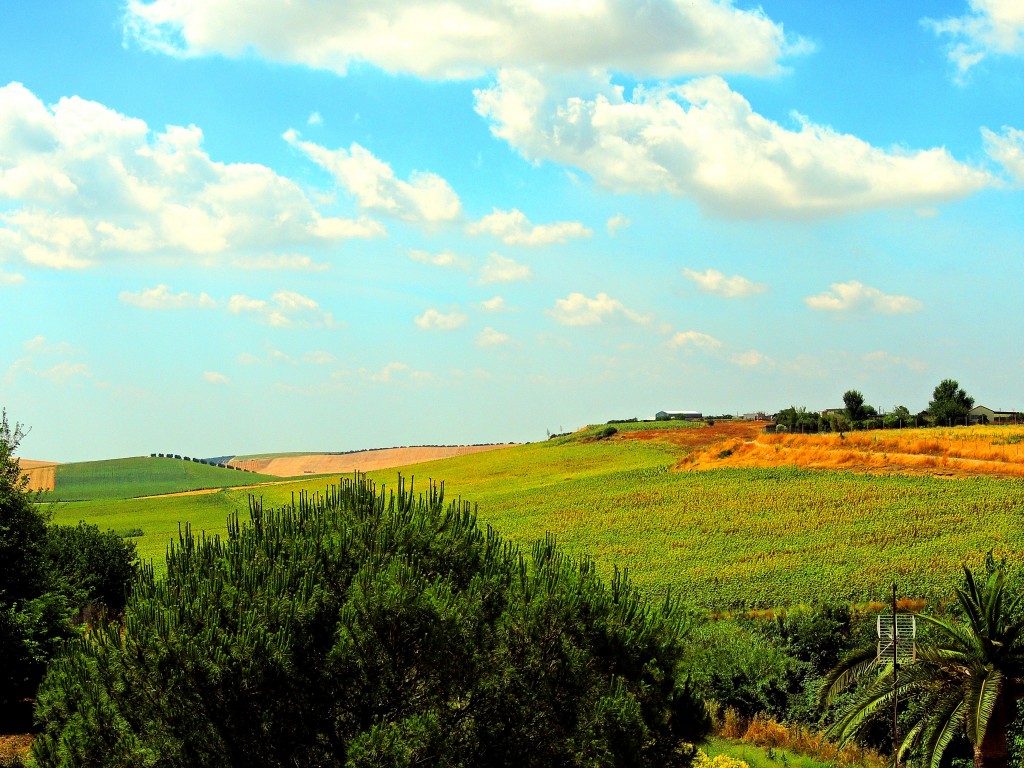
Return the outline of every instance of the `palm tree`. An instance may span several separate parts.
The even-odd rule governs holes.
[[[929,768],[938,768],[944,751],[958,733],[965,733],[973,747],[975,768],[1008,768],[1007,728],[1013,716],[1015,703],[1024,696],[1024,622],[1018,612],[1023,594],[1011,595],[1006,585],[1005,560],[996,563],[989,552],[983,581],[964,566],[965,585],[956,589],[956,596],[964,617],[946,620],[924,615],[918,617],[934,630],[933,638],[918,644],[916,664],[899,666],[895,692],[893,686],[893,664],[878,659],[873,646],[851,654],[827,675],[820,698],[824,706],[868,671],[878,671],[874,679],[860,686],[829,729],[829,735],[844,742],[853,737],[863,723],[876,712],[891,711],[894,693],[901,702],[913,702],[911,725],[897,749],[900,757],[916,746]]]

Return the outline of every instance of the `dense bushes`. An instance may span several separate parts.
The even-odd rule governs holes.
[[[26,700],[34,696],[47,663],[63,640],[77,632],[73,620],[102,604],[115,610],[122,608],[135,567],[135,547],[112,533],[102,533],[94,526],[63,527],[49,525],[45,513],[35,505],[14,453],[23,434],[20,425],[8,423],[6,412],[0,412],[0,660],[0,719],[20,727],[28,727]]]
[[[33,750],[40,765],[276,766],[523,765],[688,765],[693,743],[708,731],[707,712],[685,680],[681,665],[686,618],[673,601],[648,607],[621,573],[603,583],[591,562],[566,560],[549,538],[523,553],[488,529],[481,530],[466,505],[445,505],[439,488],[417,499],[400,484],[397,494],[385,495],[360,478],[277,511],[252,503],[252,525],[231,524],[227,540],[194,537],[187,529],[169,554],[166,579],[144,570],[126,607],[124,628],[102,622],[90,636],[73,642],[52,665],[40,693],[37,714],[44,729]]]

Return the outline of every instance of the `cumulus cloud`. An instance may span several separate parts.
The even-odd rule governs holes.
[[[621,214],[616,214],[608,219],[606,226],[607,231],[609,235],[614,236],[621,230],[629,227],[632,222],[630,218]]]
[[[505,140],[530,161],[550,161],[583,169],[603,186],[622,193],[665,193],[690,198],[709,214],[737,218],[812,218],[886,206],[916,206],[959,199],[994,182],[985,171],[957,162],[944,148],[917,150],[877,148],[860,139],[794,114],[797,129],[789,129],[754,112],[747,100],[718,76],[699,78],[678,86],[636,87],[627,102],[622,88],[605,79],[593,82],[594,97],[567,96],[525,71],[503,70],[496,85],[476,91],[476,111],[490,121],[492,134]]]
[[[433,308],[429,308],[424,314],[414,318],[414,323],[419,327],[428,330],[432,330],[447,331],[454,330],[464,325],[468,320],[467,316],[459,312],[442,313]]]
[[[731,360],[735,365],[745,368],[756,368],[761,367],[766,368],[770,368],[774,367],[775,363],[771,358],[756,350],[749,350],[732,355]]]
[[[592,299],[581,293],[573,292],[563,299],[557,299],[554,308],[548,312],[560,324],[570,326],[586,326],[599,324],[618,319],[622,319],[639,324],[648,324],[652,321],[650,315],[643,315],[627,308],[619,301],[602,292]]]
[[[42,335],[38,335],[21,343],[26,355],[15,360],[8,368],[3,379],[9,382],[14,381],[21,373],[61,384],[79,378],[93,378],[93,373],[86,363],[70,359],[77,352],[67,342],[52,342]]]
[[[119,294],[120,301],[127,304],[144,309],[173,309],[196,308],[212,308],[217,306],[217,302],[204,292],[198,295],[185,291],[176,294],[165,284],[160,284],[155,287],[135,292],[123,291]]]
[[[509,308],[505,299],[501,295],[497,295],[489,299],[484,300],[480,302],[480,307],[486,311],[495,312],[507,311]]]
[[[831,289],[815,296],[806,297],[804,301],[810,309],[835,312],[868,311],[883,314],[900,314],[920,311],[924,306],[922,302],[907,296],[886,294],[878,289],[855,280],[843,283],[831,283]]]
[[[492,253],[481,267],[479,279],[480,284],[506,283],[526,280],[532,277],[532,271],[529,265],[518,263],[513,259],[497,253]]]
[[[639,4],[625,0],[570,2],[498,0],[352,0],[342,3],[325,3],[314,0],[263,0],[256,13],[245,0],[133,0],[127,4],[126,27],[128,34],[142,45],[177,56],[222,55],[237,57],[254,52],[270,60],[295,63],[345,74],[353,63],[366,62],[392,73],[409,73],[425,78],[470,79],[501,66],[538,66],[557,71],[584,71],[605,67],[635,76],[661,78],[712,72],[770,75],[778,71],[780,58],[809,50],[809,44],[786,35],[781,24],[772,21],[760,10],[734,9],[731,0],[668,0]]]
[[[956,67],[960,78],[972,67],[990,55],[1024,56],[1024,7],[1019,0],[968,0],[969,12],[962,16],[938,20],[924,19],[923,23],[939,35],[949,36],[951,42],[947,52],[948,58]]]
[[[360,369],[359,374],[371,382],[382,383],[388,383],[400,378],[405,378],[417,381],[428,381],[433,378],[429,372],[419,371],[402,362],[390,362],[378,371],[370,371],[366,369]]]
[[[710,335],[701,332],[690,330],[692,331],[677,332],[671,337],[667,343],[671,347],[693,347],[708,350],[716,350],[722,347],[722,343],[718,339]]]
[[[510,336],[487,325],[478,335],[476,339],[476,345],[483,347],[492,347],[510,344],[512,340]]]
[[[58,269],[84,268],[110,256],[133,257],[156,254],[164,258],[200,260],[232,255],[335,244],[347,238],[383,235],[381,224],[365,218],[356,221],[325,216],[297,184],[262,165],[215,162],[202,148],[203,134],[199,128],[170,126],[160,133],[151,132],[145,122],[121,114],[101,104],[76,97],[63,98],[50,108],[19,82],[0,87],[0,261],[15,259],[39,266]]]
[[[525,215],[517,209],[506,211],[494,209],[492,213],[467,227],[467,232],[472,235],[489,234],[498,237],[506,244],[534,247],[566,242],[571,238],[583,238],[592,236],[592,231],[579,222],[558,222],[551,224],[533,225]]]
[[[331,150],[314,143],[300,140],[294,129],[284,133],[284,139],[301,151],[314,162],[329,172],[343,189],[354,197],[362,208],[408,221],[429,223],[457,220],[461,214],[461,201],[446,180],[434,173],[414,171],[407,182],[397,178],[390,165],[374,156],[370,151],[355,143],[348,149]]]
[[[895,367],[904,367],[910,370],[918,372],[924,371],[928,368],[927,364],[916,358],[910,358],[899,356],[883,351],[875,351],[862,355],[861,359],[863,364],[875,369],[882,370]]]
[[[728,298],[743,298],[765,292],[768,287],[763,284],[754,282],[737,274],[727,278],[722,272],[710,268],[702,272],[687,268],[683,270],[683,275],[697,285],[701,291]]]
[[[325,271],[330,268],[330,264],[325,262],[318,262],[308,255],[300,254],[278,254],[272,255],[245,257],[237,257],[231,260],[231,266],[239,269],[250,270],[278,270],[301,271]]]
[[[13,285],[22,283],[26,280],[23,275],[19,273],[0,272],[0,287]]]
[[[467,264],[467,260],[463,257],[450,250],[444,250],[434,253],[418,249],[414,249],[409,252],[410,259],[419,262],[445,268],[466,268]]]
[[[1024,184],[1024,131],[1004,126],[1000,135],[986,128],[982,128],[983,139],[986,152],[989,156],[1001,165],[1017,184]]]
[[[215,385],[227,384],[230,380],[229,377],[222,373],[211,371],[207,371],[202,374],[202,379],[207,383]]]
[[[283,290],[275,292],[268,300],[254,298],[241,294],[232,295],[226,305],[230,314],[251,316],[261,324],[282,328],[315,327],[333,327],[335,323],[332,314],[321,309],[317,301],[293,291]]]

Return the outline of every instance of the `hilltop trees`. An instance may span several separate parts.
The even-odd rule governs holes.
[[[408,766],[412,764],[514,766],[582,765],[687,766],[708,725],[704,704],[691,692],[681,663],[688,620],[674,600],[646,605],[621,572],[604,583],[591,561],[570,561],[548,537],[525,552],[478,525],[467,504],[445,504],[438,486],[418,498],[401,484],[390,496],[359,477],[275,511],[251,501],[251,525],[230,524],[227,539],[195,538],[187,528],[168,555],[166,579],[144,569],[127,604],[123,626],[101,623],[53,663],[39,694],[37,715],[44,728],[33,749],[39,765],[284,766]]]
[[[934,423],[941,426],[959,424],[964,423],[968,413],[974,404],[974,399],[968,395],[955,379],[944,379],[934,390],[932,399],[929,403],[928,412]]]

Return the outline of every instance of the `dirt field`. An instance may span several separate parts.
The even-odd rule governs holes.
[[[24,459],[19,459],[19,463],[24,475],[29,476],[29,490],[54,490],[56,462],[37,461]]]
[[[427,446],[371,450],[339,455],[317,454],[228,462],[232,466],[280,477],[293,477],[305,474],[346,474],[355,471],[370,471],[402,466],[507,447],[503,444],[472,446]]]

